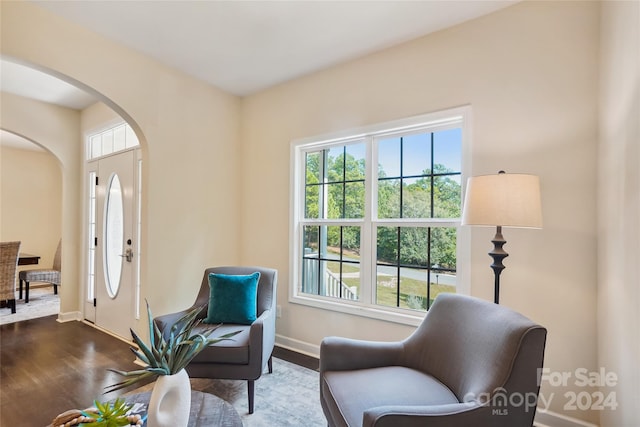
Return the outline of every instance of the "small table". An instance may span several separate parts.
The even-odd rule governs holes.
[[[26,253],[19,253],[18,265],[34,265],[39,263],[40,256],[35,255]]]
[[[212,426],[229,427],[242,427],[243,423],[238,413],[232,405],[214,395],[198,391],[191,390],[191,407],[188,425],[190,427],[208,427]],[[123,396],[128,404],[143,403],[147,408],[149,404],[151,392],[147,391]]]

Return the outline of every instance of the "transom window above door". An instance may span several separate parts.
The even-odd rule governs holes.
[[[88,160],[91,160],[123,151],[139,146],[139,141],[134,131],[128,123],[122,123],[106,129],[88,136],[86,151]]]

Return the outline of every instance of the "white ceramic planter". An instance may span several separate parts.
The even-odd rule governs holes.
[[[147,427],[187,427],[189,419],[191,400],[191,388],[187,372],[183,369],[175,375],[159,376],[156,381],[151,396],[148,410]]]

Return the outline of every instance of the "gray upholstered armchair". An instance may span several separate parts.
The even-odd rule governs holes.
[[[163,334],[168,334],[172,325],[190,309],[197,306],[205,306],[199,316],[206,319],[210,296],[209,273],[229,275],[248,275],[259,271],[260,276],[257,286],[257,319],[249,325],[231,323],[222,325],[213,333],[212,338],[236,331],[242,331],[230,339],[211,345],[194,358],[187,368],[187,372],[191,377],[204,378],[246,380],[248,384],[248,398],[249,414],[254,412],[254,381],[260,377],[266,366],[272,373],[272,354],[275,342],[277,271],[272,269],[260,267],[211,267],[205,270],[199,293],[193,306],[181,312],[156,317],[154,320]]]
[[[323,340],[320,351],[320,401],[329,426],[370,426],[383,427],[426,426],[449,427],[531,427],[533,422],[539,390],[540,369],[543,364],[546,330],[523,316],[505,307],[472,297],[452,294],[440,294],[417,330],[403,341],[385,343],[328,337]]]

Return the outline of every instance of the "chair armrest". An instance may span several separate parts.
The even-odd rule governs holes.
[[[266,327],[270,322],[273,310],[267,309],[268,310],[264,310],[262,314],[256,318],[256,319],[251,325],[251,329],[262,329]]]
[[[347,370],[364,369],[398,364],[404,349],[404,342],[382,342],[358,340],[340,337],[327,337],[322,340],[320,348],[320,372]]]
[[[267,309],[251,324],[249,333],[250,363],[253,366],[252,371],[256,380],[261,374],[263,369],[272,353],[275,343],[275,325],[274,310]]]
[[[261,347],[262,339],[266,325],[268,319],[270,310],[265,310],[261,315],[257,317],[255,321],[250,325],[250,345],[252,349],[257,345]]]
[[[268,353],[270,355],[272,351],[275,344],[275,311],[272,309],[267,309],[260,315],[252,325],[253,329],[255,324],[261,325],[263,339],[262,337],[263,345],[266,349],[269,349]]]
[[[482,406],[476,402],[467,402],[466,403],[426,406],[405,406],[399,405],[375,407],[365,411],[363,415],[363,427],[393,427],[401,425],[405,427],[475,427],[482,425],[494,425],[491,421],[491,410],[489,406]],[[490,424],[483,424],[484,420]]]

